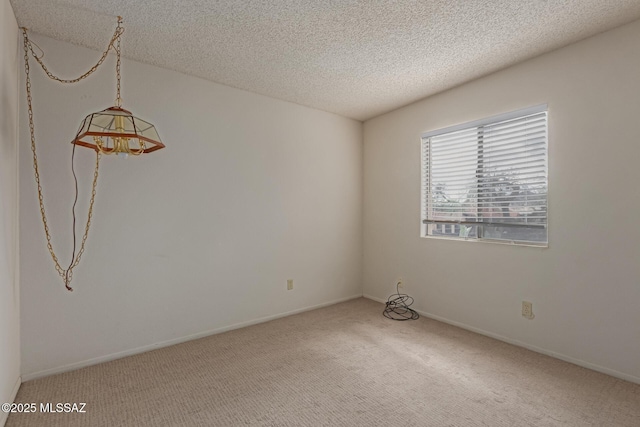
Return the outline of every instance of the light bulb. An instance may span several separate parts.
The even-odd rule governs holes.
[[[124,152],[119,152],[118,151],[117,156],[120,158],[124,159],[128,158],[128,153]]]

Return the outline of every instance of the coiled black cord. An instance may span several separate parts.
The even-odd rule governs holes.
[[[406,294],[400,294],[399,289],[400,281],[396,285],[397,292],[388,297],[383,314],[386,317],[393,320],[403,321],[408,320],[415,320],[419,318],[419,314],[414,310],[408,307],[413,304],[414,300],[413,298]]]

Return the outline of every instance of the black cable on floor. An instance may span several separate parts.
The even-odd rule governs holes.
[[[387,300],[383,315],[389,319],[401,321],[410,320],[415,320],[419,318],[419,314],[409,307],[413,304],[414,300],[413,298],[406,294],[400,294],[399,289],[400,282],[396,284],[397,290],[396,294],[392,294]]]

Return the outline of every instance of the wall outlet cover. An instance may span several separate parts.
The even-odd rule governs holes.
[[[528,319],[532,319],[535,317],[533,313],[532,307],[532,303],[527,301],[522,301],[522,316]]]

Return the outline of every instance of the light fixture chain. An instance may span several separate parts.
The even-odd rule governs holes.
[[[37,185],[38,197],[41,215],[47,242],[47,247],[54,262],[55,268],[59,275],[63,278],[66,288],[71,291],[70,283],[73,275],[73,270],[79,263],[84,250],[90,227],[94,204],[99,171],[99,162],[102,154],[96,151],[96,163],[92,186],[92,191],[85,230],[81,243],[81,246],[77,256],[71,263],[68,269],[63,269],[60,265],[59,261],[53,249],[50,232],[47,221],[41,184],[36,150],[36,146],[33,109],[32,105],[31,82],[30,78],[29,51],[33,52],[32,48],[27,35],[26,28],[23,28],[24,42],[24,51],[26,82],[26,89],[28,112],[31,146],[33,157],[33,164],[35,180]],[[99,62],[93,69],[94,72],[101,62]],[[63,81],[63,83],[70,83],[73,81]],[[79,78],[79,80],[85,77],[89,74],[85,73],[84,77]],[[122,32],[115,31],[118,36]],[[41,64],[47,73],[49,74],[43,64]]]
[[[115,48],[117,57],[116,64],[117,90],[116,104],[118,107],[122,107],[121,90],[121,39],[118,35]],[[122,21],[122,18],[118,16],[118,27],[119,29]],[[116,29],[116,33],[118,32]]]
[[[82,75],[74,79],[63,79],[56,76],[48,70],[42,60],[43,55],[38,56],[33,49],[32,43],[27,36],[27,27],[22,27],[26,47],[50,79],[63,83],[69,84],[72,83],[76,83],[86,78],[98,69],[97,68],[105,61],[111,48],[116,49],[115,45],[116,41],[119,43],[120,37],[125,30],[121,27],[121,18],[119,17],[118,25],[111,39],[107,48],[94,66]]]
[[[92,186],[92,190],[88,212],[87,220],[83,237],[81,243],[80,249],[70,269],[75,268],[79,264],[81,257],[84,252],[85,248],[85,242],[86,242],[91,224],[91,221],[93,213],[93,207],[96,194],[96,188],[98,179],[99,171],[99,164],[101,157],[101,153],[98,151],[96,151],[96,161],[93,180]]]
[[[33,163],[35,179],[37,185],[40,208],[43,223],[47,241],[47,246],[55,265],[55,267],[60,276],[64,277],[65,273],[64,269],[61,267],[52,247],[51,239],[45,212],[42,190],[40,181],[37,157],[35,146],[35,134],[33,120],[32,97],[31,93],[30,70],[28,59],[29,44],[25,29],[23,27],[25,55],[24,53],[26,78],[26,89],[28,109],[29,123],[31,142],[31,148],[33,155]]]

